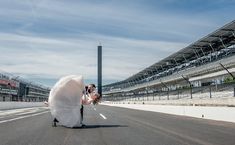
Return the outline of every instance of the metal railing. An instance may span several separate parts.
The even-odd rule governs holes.
[[[150,94],[148,90],[146,93],[139,94],[138,92],[134,92],[133,94],[125,95],[125,93],[122,93],[112,94],[112,96],[103,96],[103,100],[108,101],[148,101],[167,100],[171,100],[190,99],[195,99],[214,98],[222,98],[235,97],[235,81],[227,83],[221,84],[215,84],[206,86],[196,87],[192,87],[192,92],[190,88],[190,87],[183,88],[179,88],[175,90],[161,91],[151,91],[151,93]]]

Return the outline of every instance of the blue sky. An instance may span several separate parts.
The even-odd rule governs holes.
[[[38,1],[34,0],[8,0],[10,1],[0,0],[0,50],[1,54],[0,61],[0,70],[24,77],[24,78],[44,84],[51,87],[60,77],[71,74],[80,74],[84,76],[87,83],[92,82],[96,82],[96,55],[97,45],[101,42],[103,46],[103,80],[104,84],[122,80],[152,64],[164,58],[213,31],[234,19],[235,7],[235,1],[233,0],[162,0],[131,0],[127,1],[123,0],[42,0]]]

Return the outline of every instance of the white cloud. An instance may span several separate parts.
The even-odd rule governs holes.
[[[76,33],[75,35],[79,35],[86,33],[94,33],[111,36],[113,35],[122,37],[124,36],[143,39],[143,37],[154,40],[159,39],[163,40],[166,39],[173,41],[187,42],[190,38],[194,38],[199,34],[198,30],[204,28],[204,29],[215,25],[212,18],[209,19],[203,15],[194,15],[193,18],[187,14],[173,13],[170,11],[157,10],[153,13],[132,7],[129,7],[124,5],[119,5],[114,2],[106,2],[101,4],[97,4],[81,1],[72,2],[62,1],[45,0],[43,1],[28,1],[28,3],[24,3],[16,1],[10,9],[3,6],[0,12],[4,17],[6,21],[15,22],[19,21],[22,24],[18,27],[17,32],[24,33],[31,31],[35,33],[42,31],[46,31],[47,35],[51,35],[67,33]],[[36,26],[38,30],[34,30]],[[57,30],[49,30],[53,28]],[[63,31],[61,32],[53,32],[55,31]],[[13,19],[6,19],[10,17]],[[46,27],[48,27],[48,31]]]
[[[156,8],[154,11],[143,9],[136,5],[141,5],[147,2],[135,5],[135,3],[125,2],[121,5],[120,2],[109,1],[97,3],[92,3],[85,1],[61,1],[49,0],[33,1],[29,0],[24,2],[16,0],[10,2],[6,1],[0,1],[0,16],[1,20],[0,29],[0,50],[1,54],[0,63],[0,68],[16,74],[25,74],[29,76],[37,76],[45,78],[56,78],[68,74],[83,74],[87,78],[96,79],[96,47],[100,41],[103,45],[103,67],[104,79],[117,80],[124,79],[137,72],[166,57],[212,31],[224,22],[219,22],[216,17],[217,11],[211,11],[215,14],[210,18],[210,12],[206,13],[198,13],[193,15],[185,13],[176,13],[170,10],[169,11]]]
[[[24,36],[13,34],[0,34],[1,44],[0,49],[2,53],[6,54],[1,57],[0,67],[7,71],[19,74],[39,75],[48,76],[56,78],[68,74],[83,74],[85,77],[95,79],[96,77],[96,62],[97,58],[96,53],[96,40],[99,38],[103,44],[103,65],[104,79],[114,79],[118,80],[123,79],[134,73],[135,73],[158,60],[169,54],[167,53],[172,53],[186,45],[180,43],[160,42],[156,41],[140,40],[112,37],[106,37],[106,36],[90,34],[90,42],[87,38],[83,39],[74,39],[44,38],[32,36]]]

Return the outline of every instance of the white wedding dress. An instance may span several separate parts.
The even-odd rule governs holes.
[[[81,117],[80,113],[81,103],[81,98],[83,95],[84,88],[85,88],[82,76],[70,75],[71,76],[62,77],[54,86],[51,90],[50,92],[49,99],[48,104],[49,102],[49,106],[52,116],[58,120],[61,125],[68,127],[77,127],[81,126]]]

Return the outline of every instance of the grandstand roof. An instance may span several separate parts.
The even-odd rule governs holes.
[[[235,44],[235,20],[231,22],[222,27],[215,31],[202,38],[186,47],[171,55],[154,64],[135,74],[125,80],[107,85],[104,86],[111,86],[129,82],[133,81],[141,77],[145,77],[150,76],[154,73],[160,71],[158,70],[163,70],[171,68],[178,65],[178,64],[187,63],[187,62],[203,56],[203,55],[223,49]]]

